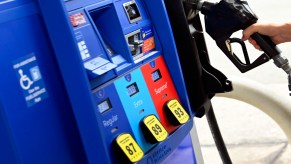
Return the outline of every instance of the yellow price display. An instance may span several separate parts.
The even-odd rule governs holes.
[[[173,99],[169,101],[168,100],[167,106],[169,110],[170,110],[174,117],[179,123],[180,124],[185,124],[190,118],[187,112],[186,111],[181,105],[178,100],[174,99]]]
[[[145,117],[143,121],[146,127],[150,132],[153,137],[154,137],[156,141],[160,142],[165,140],[167,138],[168,134],[168,133],[164,127],[155,115],[150,115],[146,117]]]
[[[118,145],[121,149],[122,151],[132,163],[137,162],[143,158],[144,154],[143,150],[140,147],[134,139],[129,133],[125,133],[120,135],[116,138],[116,141]]]

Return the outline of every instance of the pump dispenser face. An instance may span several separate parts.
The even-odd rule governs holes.
[[[192,118],[193,114],[189,101],[179,59],[164,3],[160,0],[57,0],[53,1],[39,0],[0,1],[0,34],[6,39],[0,39],[0,66],[1,70],[0,115],[0,163],[101,163],[157,163],[161,163],[165,161],[183,146],[183,142],[192,143],[189,134],[193,124]],[[191,143],[187,158],[196,161]]]
[[[68,13],[70,18],[74,18],[71,25],[78,43],[81,56],[91,85],[93,98],[96,105],[94,110],[97,120],[102,123],[97,125],[104,137],[105,143],[104,149],[110,153],[111,161],[115,163],[124,160],[132,163],[146,161],[149,156],[152,159],[156,158],[154,154],[163,149],[162,153],[167,154],[162,158],[166,158],[173,148],[168,144],[181,142],[176,136],[185,136],[182,131],[192,126],[190,120],[191,112],[189,106],[183,102],[180,96],[185,94],[184,89],[178,90],[179,86],[184,86],[181,74],[176,72],[179,70],[179,64],[177,60],[173,60],[177,54],[174,48],[167,45],[173,44],[169,27],[159,22],[159,18],[163,20],[166,16],[165,10],[154,11],[152,7],[154,4],[161,5],[158,1],[153,4],[150,2],[139,0],[121,0],[104,5],[100,4],[70,8],[70,2],[67,3]],[[161,15],[161,17],[152,17],[152,14],[157,15]],[[163,159],[155,159],[157,162]]]

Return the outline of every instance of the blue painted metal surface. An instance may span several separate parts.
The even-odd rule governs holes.
[[[191,137],[190,135],[189,135],[185,137],[181,143],[173,153],[167,157],[163,162],[162,160],[162,164],[176,164],[180,163],[187,164],[196,164],[197,162],[195,159],[195,155],[193,149]]]
[[[0,112],[0,125],[1,129],[0,148],[0,163],[76,163],[86,161],[86,159],[81,141],[70,103],[64,87],[63,81],[60,74],[51,44],[49,39],[40,13],[36,3],[26,3],[18,1],[21,5],[1,10],[1,15],[0,32],[1,37],[0,42],[1,59],[0,62],[0,74],[1,78],[0,87],[0,99],[1,103]]]

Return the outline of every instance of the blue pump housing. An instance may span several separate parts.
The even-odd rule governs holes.
[[[191,151],[188,157],[191,161],[196,162],[195,155],[191,146],[189,132],[193,126],[192,111],[190,106],[175,44],[163,1],[157,0],[59,0],[53,1],[43,0],[5,0],[0,2],[0,71],[0,90],[0,163],[101,163],[120,163],[125,162],[118,157],[126,154],[118,154],[114,146],[117,137],[121,134],[126,133],[130,134],[145,154],[137,163],[159,163],[166,162],[173,153],[177,151],[180,144],[189,143]],[[161,58],[166,63],[170,78],[179,97],[172,97],[178,100],[185,110],[184,112],[190,115],[190,119],[185,123],[176,127],[175,131],[171,132],[165,140],[157,143],[148,143],[139,124],[144,117],[154,114],[160,122],[158,110],[154,104],[145,77],[140,67]],[[166,85],[158,89],[168,90]],[[163,78],[164,74],[158,74],[159,78]]]

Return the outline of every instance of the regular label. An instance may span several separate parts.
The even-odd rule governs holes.
[[[144,123],[156,140],[156,141],[160,142],[165,140],[167,138],[168,134],[168,133],[161,123],[160,122],[155,115],[151,115],[147,117],[143,120],[144,122]]]
[[[137,162],[143,158],[144,153],[140,147],[133,138],[130,134],[126,133],[124,134],[120,134],[122,135],[118,136],[116,140],[118,145],[122,150],[124,153],[132,163]]]
[[[185,110],[178,101],[179,100],[174,99],[172,100],[170,100],[167,104],[167,105],[171,112],[175,117],[180,124],[184,124],[189,120],[189,116]]]
[[[13,67],[15,70],[18,78],[19,84],[22,90],[28,107],[29,107],[39,102],[48,97],[48,96],[42,76],[39,68],[37,62],[37,60],[34,54],[29,54],[15,61]]]

